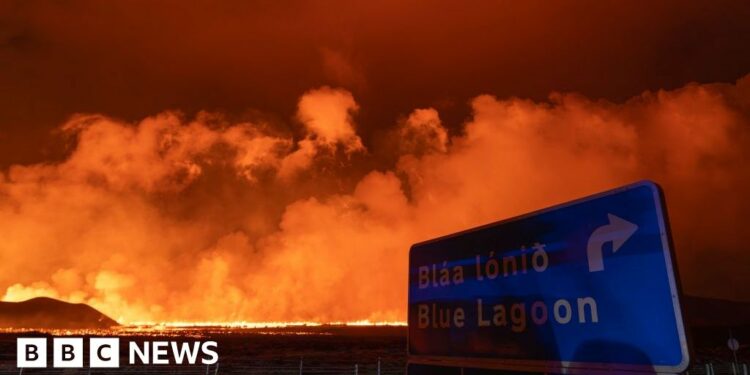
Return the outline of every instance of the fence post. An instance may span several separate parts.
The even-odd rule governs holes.
[[[743,363],[743,371],[744,375],[748,375],[748,367],[746,363]]]
[[[206,365],[206,375],[210,375],[209,374],[210,365]]]
[[[219,364],[217,361],[214,373],[214,375],[217,375],[218,374]]]
[[[302,375],[303,373],[303,357],[300,357],[299,368],[299,375]]]
[[[382,358],[378,357],[377,368],[377,375],[381,375],[381,359]]]
[[[355,364],[354,369],[354,375],[358,375],[358,364]]]

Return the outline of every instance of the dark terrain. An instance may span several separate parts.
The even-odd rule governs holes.
[[[405,373],[406,362],[407,328],[390,326],[378,327],[364,327],[327,325],[279,328],[249,329],[196,328],[140,331],[136,329],[122,328],[76,331],[66,333],[78,336],[121,336],[121,368],[116,370],[99,369],[65,370],[70,374],[146,373],[159,374],[177,373],[208,374],[300,374],[300,364],[305,374],[355,374],[376,374],[379,361],[382,375]],[[750,363],[750,303],[744,303],[692,297],[685,297],[683,303],[693,349],[691,374],[704,374],[704,363],[716,363],[715,374],[728,373],[727,363],[732,360],[732,352],[725,346],[730,333],[739,340],[741,347],[737,354],[740,362]],[[211,339],[218,342],[220,360],[218,366],[127,366],[127,342],[148,340],[203,341]],[[0,334],[0,373],[18,374],[15,364],[15,337],[44,336],[51,337],[49,333],[29,331],[22,333],[5,332]],[[71,305],[70,309],[79,309],[96,322],[100,319],[92,308],[83,305]],[[24,369],[23,374],[46,373],[64,373],[53,369],[40,370]],[[82,321],[83,316],[78,313],[76,322]],[[2,310],[0,316],[7,315],[9,310]],[[23,317],[31,316],[25,308]],[[53,336],[62,334],[54,330]],[[68,310],[66,314],[77,314]],[[51,351],[48,356],[51,363]]]
[[[91,307],[85,304],[75,304],[44,297],[40,297],[20,302],[0,302],[0,328],[65,329],[83,329],[106,328],[118,326],[117,322]]]

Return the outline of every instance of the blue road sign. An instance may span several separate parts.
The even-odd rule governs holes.
[[[409,263],[409,358],[411,363],[520,370],[587,372],[595,370],[676,373],[687,369],[689,358],[662,192],[654,182],[645,181],[558,206],[414,245],[411,249]]]

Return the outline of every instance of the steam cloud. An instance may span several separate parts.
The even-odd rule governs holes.
[[[750,298],[748,289],[725,287],[748,283],[746,213],[750,211],[750,173],[747,165],[750,142],[750,79],[749,75],[734,84],[691,84],[673,91],[648,92],[621,103],[596,101],[574,94],[552,94],[546,103],[481,95],[471,100],[472,115],[459,133],[449,136],[435,108],[416,109],[395,124],[394,166],[381,170],[369,170],[368,159],[374,157],[356,131],[357,100],[346,90],[325,87],[308,91],[299,99],[296,118],[305,133],[295,137],[268,123],[235,123],[216,113],[202,113],[191,119],[169,111],[131,124],[101,115],[75,115],[59,129],[73,141],[68,157],[62,162],[10,166],[0,177],[0,235],[3,239],[0,287],[7,302],[43,296],[88,303],[122,322],[147,321],[405,320],[407,252],[412,243],[540,208],[644,178],[654,179],[665,187],[684,288],[689,293],[730,298]]]

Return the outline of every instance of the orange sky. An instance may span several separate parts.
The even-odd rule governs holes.
[[[0,290],[7,301],[42,295],[89,303],[122,321],[153,320],[401,320],[405,319],[406,252],[411,243],[557,203],[646,177],[665,185],[683,282],[687,293],[750,300],[747,290],[730,286],[747,284],[745,212],[749,210],[750,173],[746,167],[750,137],[750,50],[750,3],[738,1],[715,4],[663,1],[642,9],[629,2],[578,1],[574,3],[496,2],[470,6],[448,2],[329,2],[317,7],[302,3],[197,2],[185,7],[168,2],[56,3],[0,1],[0,231],[1,245]]]

